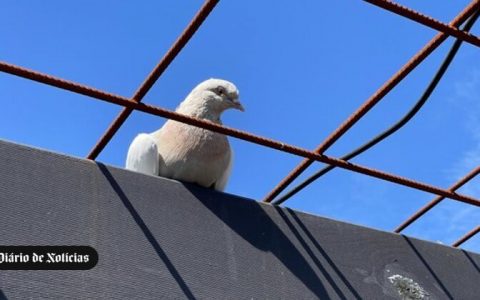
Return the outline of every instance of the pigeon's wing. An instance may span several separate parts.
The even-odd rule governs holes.
[[[152,137],[148,134],[142,133],[137,136],[132,142],[128,150],[126,162],[126,167],[127,169],[146,174],[153,175],[159,175],[159,155],[157,145]]]
[[[214,189],[218,191],[222,191],[224,190],[226,186],[231,173],[233,158],[233,152],[231,148],[229,149],[230,155],[230,156],[228,164],[223,173],[220,177],[215,183],[214,185]]]

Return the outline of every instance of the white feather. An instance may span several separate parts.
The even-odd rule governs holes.
[[[126,162],[126,168],[137,172],[152,175],[159,175],[159,157],[158,148],[153,138],[148,134],[142,133],[137,136],[133,141],[130,146],[128,150]]]

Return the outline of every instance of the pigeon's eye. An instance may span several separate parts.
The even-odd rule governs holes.
[[[216,91],[218,95],[222,96],[226,94],[226,92],[224,88],[222,87],[217,87]]]

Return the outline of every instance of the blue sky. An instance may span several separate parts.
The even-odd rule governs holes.
[[[143,100],[172,110],[197,83],[211,77],[229,79],[239,87],[246,112],[227,111],[222,118],[226,125],[310,149],[314,148],[435,35],[435,31],[361,1],[221,1],[201,28]],[[59,1],[18,1],[3,1],[0,5],[3,15],[0,21],[0,60],[26,67],[128,97],[132,94],[174,41],[201,5],[203,1]],[[480,50],[465,43],[443,80],[422,111],[403,130],[353,161],[361,164],[443,187],[448,187],[480,163]],[[0,138],[84,158],[119,111],[119,107],[23,79],[0,73],[0,96],[3,101],[0,116]],[[428,194],[339,169],[328,174],[286,203],[289,207],[314,214],[390,231],[434,196]],[[452,43],[449,39],[349,132],[327,151],[329,155],[340,156],[361,144],[397,120],[419,97]],[[235,154],[234,168],[227,192],[255,199],[262,199],[301,159],[290,155],[231,138]],[[447,199],[404,232],[408,235],[449,244],[477,225],[480,219],[480,209]],[[110,165],[123,166],[128,144],[137,133],[154,131],[164,123],[165,119],[134,112],[98,159]],[[444,1],[438,6],[426,1],[409,1],[399,2],[448,23],[469,1]],[[480,197],[479,179],[460,190],[471,196]],[[465,244],[464,248],[480,252],[480,235]],[[317,163],[300,178],[304,178],[320,167]],[[480,24],[472,31],[480,34]]]

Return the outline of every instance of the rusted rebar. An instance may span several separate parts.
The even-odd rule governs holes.
[[[379,89],[356,111],[317,147],[314,151],[316,153],[323,153],[345,133],[372,108],[416,67],[444,41],[447,39],[448,35],[445,33],[439,33],[431,40],[395,74]],[[311,159],[305,159],[297,166],[262,200],[265,202],[270,202],[279,194],[307,168],[315,161]],[[480,4],[480,0],[474,0],[449,24],[456,27],[463,23],[468,18],[477,10]]]
[[[401,5],[391,1],[387,0],[363,0],[372,4],[412,20],[441,32],[445,33],[449,35],[457,38],[476,46],[480,46],[480,38],[474,35],[464,31],[460,30],[454,26],[441,22],[433,18],[420,13]]]
[[[104,100],[108,102],[113,101],[116,99],[130,100],[130,99],[103,91],[84,85],[71,81],[63,79],[46,74],[31,70],[1,61],[0,62],[0,71],[21,77],[52,86],[87,96],[97,99]]]
[[[423,93],[417,101],[405,115],[397,122],[387,129],[356,149],[341,157],[342,160],[349,161],[358,155],[368,150],[399,130],[409,122],[420,110],[428,100],[445,73],[462,45],[463,41],[459,39],[456,39],[437,71]],[[274,199],[271,203],[276,205],[280,205],[313,182],[326,174],[336,167],[329,165],[324,167],[309,177],[292,189],[284,194]],[[462,29],[464,31],[468,32],[475,23],[480,15],[480,10],[477,10],[466,22]]]
[[[220,0],[207,0],[202,6],[192,20],[153,70],[138,89],[132,98],[136,102],[140,102],[154,84],[191,38],[211,12],[219,1]],[[92,149],[86,158],[94,160],[100,153],[132,112],[133,110],[130,108],[125,107],[111,124],[104,134]]]
[[[324,163],[334,165],[341,168],[371,176],[377,178],[413,188],[419,190],[435,194],[480,207],[480,200],[474,198],[449,191],[427,184],[402,177],[335,158],[320,154],[301,148],[246,132],[231,128],[202,119],[193,118],[173,111],[151,105],[145,104],[120,96],[100,91],[93,88],[82,85],[9,64],[0,61],[0,71],[12,74],[71,91],[111,103],[147,113],[167,118],[184,123],[231,136],[274,149]]]
[[[457,247],[459,246],[480,232],[480,225],[478,226],[466,234],[458,240],[452,244],[452,247]]]
[[[441,202],[446,197],[439,196],[434,199],[421,208],[395,229],[394,232],[399,233],[418,219],[431,209]],[[447,190],[454,192],[467,183],[479,174],[480,174],[480,165],[458,181]]]

